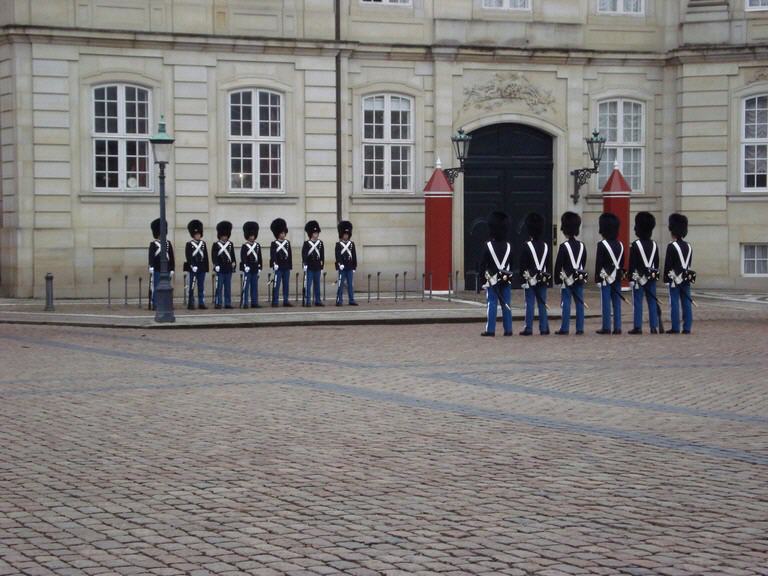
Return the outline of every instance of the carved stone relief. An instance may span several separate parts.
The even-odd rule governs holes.
[[[464,93],[465,99],[463,107],[465,110],[472,107],[482,110],[489,111],[497,109],[510,101],[520,101],[526,104],[531,111],[537,114],[541,114],[553,109],[555,99],[550,91],[538,87],[532,83],[521,73],[496,73],[492,79],[485,83],[465,88]]]

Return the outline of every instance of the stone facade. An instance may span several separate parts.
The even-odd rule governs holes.
[[[168,174],[168,215],[172,239],[180,252],[188,237],[185,224],[194,217],[204,222],[209,243],[221,218],[234,222],[236,244],[243,220],[255,219],[262,225],[261,243],[270,242],[268,223],[279,215],[288,221],[295,250],[300,248],[304,221],[318,219],[327,243],[334,239],[337,216],[352,219],[363,273],[381,271],[383,279],[403,270],[416,279],[423,273],[423,187],[440,156],[444,165],[452,165],[451,134],[461,126],[468,131],[500,122],[527,123],[553,136],[553,217],[571,208],[585,215],[584,241],[596,243],[596,220],[602,205],[595,177],[582,191],[584,197],[574,206],[571,170],[589,164],[583,140],[599,122],[599,102],[626,99],[642,104],[642,187],[632,198],[633,210],[651,210],[660,221],[656,240],[668,241],[663,221],[669,213],[681,209],[689,215],[700,285],[750,288],[764,285],[765,277],[742,274],[744,244],[768,244],[768,190],[744,190],[744,101],[768,93],[768,11],[747,10],[746,0],[643,0],[640,15],[602,13],[597,0],[530,0],[528,10],[488,9],[483,0],[413,0],[399,4],[351,0],[57,0],[7,0],[0,8],[0,160],[2,183],[0,234],[0,284],[3,296],[41,296],[46,272],[55,274],[57,297],[105,295],[107,278],[144,276],[150,221],[158,214],[156,173],[148,190],[101,190],[94,187],[94,87],[111,84],[138,86],[148,90],[152,133],[163,113],[177,142]],[[280,190],[243,192],[230,188],[229,94],[242,89],[264,89],[280,95],[282,104],[282,176]],[[409,98],[412,135],[411,184],[397,193],[364,191],[363,100],[372,94],[395,94]],[[456,184],[453,231],[455,270],[463,270],[463,180]],[[337,108],[340,113],[340,166],[337,161]]]

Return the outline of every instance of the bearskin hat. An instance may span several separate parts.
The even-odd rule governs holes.
[[[160,226],[161,222],[160,218],[156,218],[158,219],[153,220],[150,225],[152,233],[154,238],[157,239],[159,238],[160,234],[161,227]]]
[[[581,223],[581,219],[580,215],[574,212],[567,211],[561,215],[561,229],[564,234],[569,237],[574,237],[579,235]]]
[[[616,240],[618,237],[620,225],[620,221],[616,215],[612,213],[603,213],[599,218],[599,234],[608,240]]]
[[[539,240],[543,234],[544,230],[544,219],[539,213],[529,213],[525,219],[525,224],[528,235],[535,240]]]
[[[638,238],[645,240],[650,239],[656,224],[655,217],[651,213],[644,211],[636,213],[634,231]]]
[[[231,237],[232,227],[232,223],[225,220],[217,223],[216,228],[217,234],[217,238],[221,238],[222,236]]]
[[[251,236],[258,237],[259,229],[259,224],[254,221],[246,221],[243,226],[243,230],[244,238],[247,239]]]
[[[678,238],[683,238],[687,236],[688,230],[688,219],[684,214],[674,213],[669,216],[669,230],[671,234]]]
[[[346,233],[351,238],[352,234],[353,226],[351,222],[345,220],[341,220],[338,224],[337,228],[339,237],[340,239]]]
[[[488,219],[489,233],[491,239],[497,241],[507,241],[508,235],[508,218],[507,213],[496,211],[491,213]]]
[[[288,230],[286,221],[281,218],[275,218],[270,225],[270,228],[275,238],[277,238],[282,232],[287,234]]]
[[[314,233],[320,233],[321,229],[318,222],[315,220],[311,220],[306,223],[305,227],[305,231],[308,236],[310,236]]]
[[[194,219],[189,222],[187,227],[189,232],[190,236],[194,237],[195,233],[199,233],[202,237],[204,228],[203,229],[203,224],[200,220]]]

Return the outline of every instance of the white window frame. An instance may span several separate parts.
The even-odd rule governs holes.
[[[488,10],[497,10],[520,11],[532,11],[532,0],[522,0],[525,2],[525,6],[512,6],[511,4],[512,0],[502,0],[502,6],[493,6],[489,5],[490,0],[482,0],[482,8]]]
[[[366,5],[377,5],[400,6],[412,6],[412,0],[360,0],[360,3]]]
[[[597,13],[601,15],[613,15],[636,16],[645,16],[645,8],[646,0],[640,0],[640,11],[629,11],[625,10],[624,0],[617,0],[617,10],[611,10],[601,9],[601,0],[595,0],[597,4]]]
[[[745,11],[768,11],[768,4],[764,5],[753,5],[751,4],[752,0],[745,0]]]
[[[768,243],[754,242],[749,242],[741,244],[741,275],[744,277],[768,277],[768,273],[750,273],[746,272],[746,250],[748,246],[761,247],[766,247],[768,250]],[[755,263],[755,267],[757,267],[757,261],[763,259],[754,258]]]
[[[416,150],[415,141],[415,99],[411,96],[399,93],[391,93],[378,92],[363,95],[360,102],[361,116],[360,134],[361,138],[361,166],[362,188],[363,193],[411,194],[414,192],[415,172],[415,154]],[[384,146],[384,187],[381,189],[365,187],[365,149],[367,145]],[[379,97],[384,97],[384,117],[383,130],[384,138],[378,139],[365,137],[365,110],[366,100]],[[410,147],[409,168],[409,187],[393,189],[391,185],[392,173],[392,164],[391,151],[394,146]],[[409,101],[409,139],[392,139],[391,134],[391,101],[393,97]]]
[[[739,129],[740,133],[740,180],[739,189],[744,193],[750,194],[753,193],[763,193],[768,192],[768,170],[766,170],[766,186],[760,187],[747,187],[745,182],[746,172],[746,146],[756,146],[765,145],[768,152],[768,132],[765,138],[747,138],[745,133],[746,131],[746,107],[748,101],[762,97],[768,98],[768,93],[749,95],[741,99],[741,121]]]
[[[285,93],[270,88],[250,87],[228,90],[226,94],[227,150],[227,163],[226,174],[228,191],[234,194],[249,193],[270,194],[285,194],[285,168],[286,140]],[[259,136],[259,96],[260,92],[278,96],[280,100],[279,104],[280,116],[279,122],[280,132],[279,136]],[[232,186],[232,144],[250,144],[252,148],[251,164],[252,172],[252,186],[248,188],[236,188]],[[280,186],[276,188],[262,188],[260,184],[261,179],[260,164],[261,159],[260,150],[260,144],[279,144],[280,156]],[[251,92],[251,101],[252,113],[251,117],[252,131],[251,135],[245,136],[232,134],[232,111],[231,98],[233,94]]]
[[[608,134],[600,134],[606,137],[605,152],[600,166],[607,166],[610,174],[613,168],[613,162],[608,166],[607,153],[609,149],[617,150],[617,160],[621,171],[625,179],[623,149],[640,149],[640,168],[639,172],[640,184],[637,188],[632,188],[632,194],[644,194],[646,180],[645,176],[647,152],[647,126],[646,105],[643,101],[629,97],[609,97],[597,101],[596,106],[597,112],[596,125],[600,126],[600,106],[612,102],[617,102],[617,138],[614,142],[607,140]],[[640,105],[640,123],[641,137],[639,142],[626,142],[624,138],[623,106],[626,102]],[[598,192],[602,190],[599,172],[595,180]]]
[[[149,139],[151,135],[152,119],[152,88],[133,83],[109,82],[92,86],[89,115],[91,128],[91,164],[92,176],[91,181],[92,189],[98,193],[106,192],[115,193],[152,192],[154,180],[154,160]],[[118,140],[118,186],[113,188],[107,187],[97,187],[96,182],[96,140]],[[117,133],[96,132],[95,98],[96,90],[109,88],[110,87],[117,87],[117,119],[118,129]],[[127,154],[126,145],[128,140],[146,141],[148,164],[147,171],[148,185],[144,187],[137,186],[130,189],[127,185]],[[147,134],[126,133],[126,105],[125,92],[128,87],[147,92]]]

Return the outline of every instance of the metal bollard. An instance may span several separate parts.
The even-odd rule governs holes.
[[[211,290],[212,300],[211,298],[212,305],[215,305],[216,301],[216,274],[215,272],[210,275],[211,277]]]
[[[298,302],[299,298],[299,274],[298,271],[295,275],[295,288],[296,292],[295,297],[295,302]]]
[[[432,300],[433,296],[433,276],[431,271],[428,275],[429,277],[429,299]]]
[[[371,276],[373,276],[369,273],[367,276],[368,284],[368,289],[367,302],[370,303],[371,297]]]
[[[407,297],[407,286],[406,281],[407,275],[407,271],[404,271],[403,276],[403,300],[405,301]]]
[[[124,305],[128,306],[128,277],[129,276],[125,275],[124,280]]]
[[[109,277],[108,280],[108,308],[111,308],[111,277]]]
[[[448,301],[451,302],[451,296],[452,288],[451,284],[452,280],[452,275],[449,271],[448,276]]]
[[[138,306],[141,310],[142,304],[142,296],[141,298],[142,290],[142,277],[140,276],[138,280],[138,285],[139,289],[138,296]]]
[[[47,273],[45,277],[45,286],[46,302],[45,306],[44,311],[54,311],[53,294],[53,278],[54,278],[52,273]]]
[[[425,298],[426,284],[426,275],[424,272],[422,275],[421,296],[421,300],[423,303]]]
[[[377,272],[377,301],[381,300],[380,299],[380,279],[381,271]]]
[[[394,292],[395,298],[395,302],[397,302],[398,298],[398,287],[399,273],[396,273],[395,276]]]
[[[327,273],[324,269],[323,274],[323,302],[327,301],[326,300],[326,281]]]

